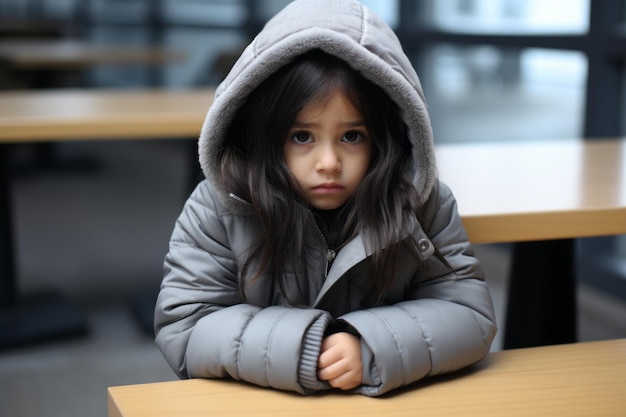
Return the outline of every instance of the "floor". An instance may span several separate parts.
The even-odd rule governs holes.
[[[157,288],[161,277],[161,266],[170,232],[188,189],[188,143],[172,141],[124,141],[63,144],[56,148],[58,160],[65,161],[61,169],[34,172],[20,168],[13,183],[19,289],[25,293],[46,288],[55,288],[79,308],[88,320],[89,331],[86,335],[0,352],[0,415],[16,417],[66,417],[81,416],[102,417],[107,416],[106,387],[111,386],[171,380],[175,377],[148,335],[141,328],[132,309],[134,296]],[[581,285],[579,289],[579,340],[593,340],[626,337],[626,303]],[[480,245],[475,248],[486,270],[499,321],[503,323],[510,252],[505,245]],[[17,159],[27,165],[33,149],[16,148]],[[79,175],[71,168],[76,161],[94,163],[80,165]],[[493,350],[501,347],[498,337]]]

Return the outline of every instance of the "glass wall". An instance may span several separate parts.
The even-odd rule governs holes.
[[[437,142],[534,140],[551,139],[575,139],[583,137],[587,74],[587,57],[583,52],[570,49],[545,48],[535,37],[559,35],[584,34],[588,31],[589,13],[589,0],[534,0],[530,1],[502,0],[427,0],[418,2],[404,2],[403,41],[411,52],[422,81],[428,101]]]
[[[504,141],[558,139],[576,139],[582,137],[584,112],[586,72],[586,57],[579,52],[550,50],[534,48],[499,48],[488,45],[466,46],[441,44],[430,47],[420,55],[420,73],[428,101],[436,142],[441,143],[473,141]]]
[[[479,33],[496,35],[514,34],[584,33],[588,30],[589,0],[437,0],[431,2],[429,10],[431,14],[430,20],[434,28],[444,31],[463,33]]]

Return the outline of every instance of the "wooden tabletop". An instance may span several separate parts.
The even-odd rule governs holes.
[[[78,69],[101,64],[112,65],[120,64],[129,65],[151,65],[182,61],[185,55],[183,52],[154,46],[117,45],[101,44],[77,40],[61,39],[11,39],[9,40],[0,40],[0,60],[6,61],[15,68],[32,70],[37,69]]]
[[[626,416],[626,338],[612,341],[593,342],[503,351],[490,354],[487,359],[466,370],[452,375],[425,380],[394,394],[381,398],[370,398],[358,395],[344,395],[336,392],[304,396],[228,381],[198,379],[114,387],[108,389],[109,417],[212,416],[342,416],[395,416],[477,416],[481,417],[534,416]]]
[[[471,240],[476,243],[511,242],[626,234],[626,141],[622,139],[604,139],[600,140],[573,140],[507,143],[479,143],[437,146],[437,153],[440,176],[452,189],[457,198],[459,209]]]
[[[0,92],[0,142],[11,143],[45,141],[116,139],[141,138],[187,137],[192,138],[198,136],[206,113],[212,103],[214,90],[208,88],[188,90],[168,90],[158,89],[124,90],[90,89]]]

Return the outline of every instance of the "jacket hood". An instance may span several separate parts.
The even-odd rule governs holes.
[[[218,155],[226,140],[226,131],[237,110],[244,102],[247,95],[273,73],[296,57],[314,49],[318,49],[341,59],[368,79],[381,87],[398,106],[409,131],[414,162],[412,174],[415,187],[424,200],[428,198],[436,179],[435,157],[431,126],[424,97],[419,79],[393,30],[373,12],[356,1],[346,0],[295,0],[272,18],[243,52],[221,84],[217,87],[213,103],[210,107],[202,128],[199,141],[199,158],[204,174],[215,186],[223,198],[227,199],[228,193],[220,176]]]

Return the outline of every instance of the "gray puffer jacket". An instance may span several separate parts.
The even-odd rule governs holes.
[[[180,377],[232,378],[279,389],[308,393],[331,388],[326,382],[317,379],[317,361],[323,336],[335,326],[346,326],[360,336],[364,370],[363,383],[353,391],[374,397],[428,376],[457,370],[478,361],[487,354],[496,331],[493,308],[483,275],[458,215],[455,199],[449,189],[437,180],[430,124],[419,80],[392,30],[368,9],[353,1],[296,0],[272,19],[242,55],[217,91],[202,130],[199,143],[200,159],[206,178],[188,199],[174,229],[165,262],[164,277],[155,310],[156,342],[171,366]],[[291,272],[286,300],[268,277],[261,277],[248,287],[245,301],[239,293],[238,277],[246,251],[258,237],[260,226],[249,205],[229,192],[219,175],[217,153],[226,140],[225,130],[248,93],[291,58],[313,49],[321,49],[344,60],[370,80],[381,86],[402,109],[413,146],[414,185],[426,201],[424,220],[408,232],[420,250],[420,261],[409,255],[400,257],[393,286],[382,301],[373,304],[364,281],[370,255],[359,235],[340,250],[328,270],[326,242],[311,216],[305,244],[308,268],[307,273]],[[451,268],[434,256],[436,246]]]

